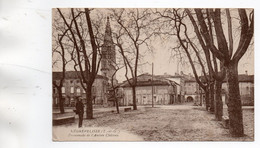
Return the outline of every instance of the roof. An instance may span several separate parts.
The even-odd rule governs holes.
[[[158,76],[154,75],[153,78],[153,82],[152,79],[152,75],[147,73],[143,74],[142,74],[138,76],[137,77],[137,86],[151,86],[152,84],[155,85],[167,85],[176,84],[175,82],[165,78],[162,78]],[[120,85],[123,87],[128,87],[130,86],[127,80],[126,80]],[[129,80],[132,81],[132,79]]]
[[[196,80],[191,74],[187,75],[183,73],[181,74],[177,74],[177,73],[174,75],[165,74],[163,75],[158,75],[158,77],[165,78],[181,78],[186,82],[196,82]]]
[[[66,71],[65,74],[65,79],[78,79],[78,76],[76,71]],[[61,79],[62,75],[62,72],[53,72],[53,80],[56,80]],[[100,79],[109,79],[107,77],[100,75],[97,74],[96,76],[96,80],[97,78]],[[79,72],[78,74],[80,75]]]
[[[254,75],[240,74],[238,76],[238,81],[241,82],[254,82]],[[205,81],[205,77],[203,76],[202,76],[199,78],[203,81]],[[225,82],[227,81],[227,78],[226,78],[222,81]]]
[[[254,82],[254,75],[248,75],[244,74],[242,75],[238,75],[238,81],[241,82]],[[225,79],[224,81],[226,81]]]

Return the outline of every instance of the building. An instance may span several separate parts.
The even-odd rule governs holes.
[[[152,75],[145,73],[146,74],[142,74],[137,77],[136,96],[137,105],[148,105],[152,104],[152,87],[153,89],[153,98],[154,104],[162,105],[171,104],[177,102],[177,84],[173,81],[157,76],[154,76],[152,81]],[[132,88],[128,83],[127,81],[124,81],[121,86],[122,87],[124,92],[124,96],[122,100],[120,100],[120,103],[124,105],[132,105],[133,103]]]
[[[193,102],[197,104],[200,102],[200,97],[199,99],[200,93],[199,85],[196,80],[192,75],[190,72],[188,75],[187,75],[182,72],[181,73],[181,74],[184,80],[184,94],[185,102]]]
[[[246,74],[239,74],[238,76],[239,88],[240,92],[241,100],[242,105],[254,105],[254,75],[248,75],[246,71]],[[223,81],[222,86],[222,100],[226,105],[228,102],[228,98],[227,100],[228,94],[227,96],[228,90],[227,84],[227,80],[226,77]],[[205,78],[201,77],[202,81],[204,81],[204,79]]]
[[[115,47],[113,43],[111,29],[109,19],[108,17],[107,20],[105,31],[104,42],[102,46],[101,53],[102,53],[101,66],[101,71],[102,75],[97,75],[93,84],[92,89],[92,94],[93,104],[96,105],[101,105],[106,106],[110,103],[108,103],[107,95],[109,91],[111,84],[112,77],[115,71],[115,64],[116,60]],[[65,78],[62,89],[62,94],[64,101],[64,105],[67,106],[74,106],[76,100],[75,99],[80,96],[84,99],[83,100],[84,104],[86,101],[86,93],[83,88],[77,73],[76,71],[66,71],[65,74]],[[58,106],[59,102],[57,90],[53,85],[53,106]],[[58,83],[62,76],[62,72],[53,72],[53,81],[54,83]],[[116,84],[117,83],[116,78],[114,75],[114,84]]]
[[[239,87],[240,92],[241,100],[242,105],[254,105],[254,75],[243,74],[239,74],[241,75],[238,75]],[[226,79],[225,79],[222,85],[222,89],[224,92],[228,92],[227,83]],[[224,98],[227,95],[223,96],[223,102],[225,100],[226,103],[228,103],[227,98]]]
[[[159,78],[165,79],[175,82],[176,86],[176,101],[173,103],[180,103],[184,102],[184,80],[182,76],[176,73],[175,74],[174,76],[170,75],[166,73],[163,74],[165,75],[158,75]]]
[[[164,75],[159,75],[159,77],[168,79],[169,80],[173,81],[177,83],[177,99],[179,103],[188,102],[194,102],[198,103],[199,101],[199,86],[194,77],[190,74],[189,75],[185,74],[181,71],[179,75],[179,73],[175,73],[175,75],[170,75],[165,73]]]
[[[112,35],[112,33],[110,25],[109,17],[107,17],[107,22],[105,32],[104,41],[104,45],[103,43],[101,53],[102,53],[101,66],[101,71],[103,76],[108,77],[110,83],[111,83],[112,75],[115,82],[113,83],[117,83],[116,78],[115,74],[114,76],[115,71],[116,57],[115,46],[113,42]]]
[[[79,78],[78,79],[77,72],[75,71],[67,71],[65,74],[65,78],[62,89],[62,94],[64,101],[64,106],[74,106],[76,101],[76,98],[80,96],[81,98],[82,96],[83,100],[84,104],[86,101],[86,93],[83,88]],[[92,94],[93,104],[98,105],[105,105],[108,103],[106,95],[107,91],[108,82],[108,78],[100,75],[97,75],[92,87]],[[59,98],[57,90],[54,86],[53,88],[53,105],[54,107],[58,106],[59,100]],[[62,73],[63,72],[53,72],[53,81],[56,81],[56,83],[61,79]]]

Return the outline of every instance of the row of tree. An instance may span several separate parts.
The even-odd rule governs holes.
[[[211,112],[215,112],[216,119],[220,121],[223,114],[223,105],[221,97],[222,83],[225,77],[227,79],[228,89],[228,109],[230,125],[230,133],[235,136],[244,136],[243,126],[242,111],[240,94],[238,80],[238,65],[239,61],[248,49],[252,41],[254,29],[254,11],[245,9],[196,9],[192,10],[188,9],[165,9],[163,10],[156,10],[159,19],[163,19],[166,22],[171,24],[172,33],[174,37],[176,37],[179,44],[175,50],[185,53],[187,57],[197,82],[204,91],[205,92],[206,110],[210,110]],[[239,41],[234,42],[234,34],[238,32],[239,30]],[[201,79],[198,75],[197,66],[201,70],[204,76]],[[191,57],[193,53],[195,56]]]
[[[223,112],[223,105],[221,97],[222,83],[225,77],[227,78],[228,88],[228,110],[230,122],[230,131],[233,136],[243,136],[243,124],[241,102],[239,91],[238,78],[238,62],[248,49],[252,41],[254,28],[254,11],[250,9],[121,9],[91,10],[87,9],[74,9],[54,10],[53,37],[53,51],[54,59],[59,59],[59,61],[54,60],[53,64],[61,63],[62,76],[59,82],[53,84],[58,90],[60,98],[60,111],[64,113],[61,90],[65,77],[66,65],[73,62],[74,68],[77,73],[83,88],[86,92],[87,96],[87,119],[93,119],[93,109],[91,89],[99,69],[100,62],[102,58],[101,49],[103,42],[104,35],[102,35],[104,26],[102,21],[105,17],[104,12],[111,18],[112,32],[114,43],[121,59],[115,63],[116,70],[113,77],[119,69],[124,67],[126,80],[132,88],[133,100],[133,109],[137,110],[136,99],[136,90],[138,69],[141,63],[143,52],[152,51],[152,42],[162,42],[166,39],[169,40],[176,55],[184,56],[189,62],[197,82],[205,93],[206,109],[215,112],[216,120],[221,120]],[[198,70],[199,68],[204,77],[199,77]],[[112,80],[112,88],[115,88]]]

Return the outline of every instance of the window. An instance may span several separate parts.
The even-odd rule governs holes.
[[[74,93],[74,87],[71,87],[70,89],[70,93]]]
[[[73,83],[73,80],[70,80],[70,83]]]
[[[62,93],[65,93],[65,87],[62,87]]]
[[[81,88],[77,88],[76,91],[77,95],[80,95],[81,90],[79,89]]]

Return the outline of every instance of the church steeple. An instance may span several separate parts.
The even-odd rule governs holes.
[[[106,26],[104,40],[104,44],[108,43],[113,44],[112,35],[112,33],[110,23],[109,17],[107,17],[107,21]]]
[[[101,65],[101,69],[102,75],[108,77],[108,78],[110,81],[115,70],[115,66],[114,66],[116,61],[115,48],[115,46],[113,42],[112,35],[112,31],[111,29],[109,17],[107,17],[106,27],[105,29],[104,42],[102,46],[102,54]],[[114,78],[115,80],[115,77]]]

